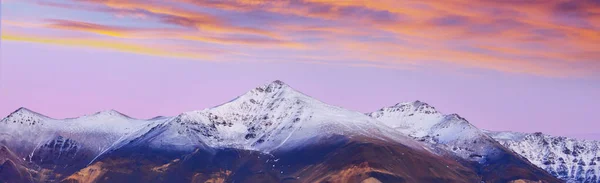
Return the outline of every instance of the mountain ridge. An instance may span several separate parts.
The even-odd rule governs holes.
[[[386,129],[384,125],[377,121],[370,118],[359,112],[347,110],[340,107],[329,105],[304,94],[278,80],[251,90],[226,103],[202,110],[186,112],[180,114],[174,118],[175,122],[171,126],[178,129],[167,129],[167,132],[175,130],[180,134],[188,134],[189,139],[206,143],[210,146],[245,148],[243,149],[268,151],[277,148],[282,148],[290,142],[299,143],[310,137],[331,134],[347,133],[351,135],[374,136],[399,140],[404,137],[399,133]],[[183,140],[177,135],[166,135],[167,140],[172,137],[179,141]],[[379,133],[369,133],[368,130],[375,130]],[[323,113],[319,111],[327,111],[330,113]],[[302,132],[301,136],[296,135]],[[197,135],[199,132],[202,136]],[[176,132],[168,132],[174,134]]]
[[[487,133],[505,146],[524,157],[541,168],[549,172],[554,176],[570,182],[589,182],[593,183],[600,182],[600,178],[597,174],[600,173],[600,145],[600,141],[588,140],[583,140],[559,136],[546,135],[540,132],[532,133],[506,132],[498,132],[488,131]]]
[[[0,121],[0,137],[5,140],[0,141],[29,163],[34,163],[45,169],[51,169],[61,175],[68,175],[83,168],[105,163],[112,158],[130,156],[143,149],[144,152],[156,152],[161,159],[172,158],[201,151],[208,153],[216,153],[230,148],[254,158],[251,154],[256,153],[287,155],[285,152],[306,152],[302,150],[321,143],[337,143],[339,137],[351,142],[358,143],[356,148],[369,151],[359,146],[369,146],[373,148],[391,148],[395,146],[405,147],[410,150],[396,150],[396,152],[410,152],[412,159],[422,159],[429,156],[457,163],[458,169],[470,169],[480,175],[486,180],[512,180],[516,177],[529,180],[543,180],[554,182],[549,175],[500,144],[457,114],[443,115],[429,104],[419,101],[401,103],[367,114],[327,104],[302,93],[277,80],[253,89],[223,104],[201,110],[183,112],[176,116],[147,119],[135,119],[114,110],[109,110],[74,118],[58,119],[51,118],[24,108],[19,109]],[[496,170],[514,170],[507,174],[499,174]],[[381,170],[401,170],[390,165]],[[375,160],[361,158],[361,161],[382,163]],[[342,147],[327,153],[339,154]],[[57,164],[64,168],[53,169]],[[430,162],[438,166],[440,162]],[[168,151],[169,157],[162,153]],[[390,157],[400,156],[393,153]]]

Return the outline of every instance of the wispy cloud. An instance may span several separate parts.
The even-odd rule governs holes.
[[[170,57],[192,59],[199,59],[207,61],[211,61],[213,56],[217,55],[219,53],[213,51],[199,52],[198,49],[194,50],[188,50],[186,51],[176,46],[169,46],[165,45],[159,46],[152,46],[136,43],[130,43],[111,40],[107,40],[88,38],[71,38],[63,37],[45,36],[26,34],[21,34],[9,32],[4,32],[1,36],[2,40],[38,43],[47,44],[52,44],[70,46],[95,48],[119,51],[124,52],[147,55]]]
[[[197,32],[187,30],[175,29],[136,28],[127,27],[111,26],[92,23],[77,21],[51,19],[45,21],[48,22],[47,27],[57,29],[77,31],[86,32],[122,38],[137,39],[154,39],[158,38],[165,39],[177,39],[195,41],[210,43],[221,44],[259,45],[273,45],[289,47],[302,48],[302,44],[277,39],[261,37],[220,36],[203,36]]]
[[[419,66],[434,66],[439,63],[450,64],[460,68],[479,68],[511,73],[523,73],[554,77],[585,77],[598,76],[600,68],[600,3],[593,0],[561,1],[557,0],[543,1],[494,1],[472,0],[428,1],[399,1],[393,0],[355,1],[304,0],[282,1],[257,1],[235,0],[213,1],[180,0],[172,1],[110,0],[83,0],[59,3],[54,1],[31,1],[30,6],[48,7],[57,11],[72,11],[85,15],[81,17],[56,17],[38,20],[45,23],[42,28],[36,26],[29,29],[49,29],[94,34],[122,40],[140,39],[153,40],[154,44],[162,45],[177,41],[191,47],[211,46],[230,50],[247,55],[276,55],[281,62],[307,55],[312,55],[329,58],[324,62],[353,66],[371,66],[397,68]],[[32,25],[32,23],[7,19],[11,24]],[[131,26],[122,21],[135,21]],[[108,21],[106,15],[114,17]],[[102,18],[94,18],[100,15],[106,16]],[[193,41],[198,44],[186,44]]]

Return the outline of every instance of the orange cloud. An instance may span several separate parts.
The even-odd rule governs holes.
[[[247,0],[206,1],[184,0],[168,1],[108,0],[85,0],[86,3],[76,2],[79,6],[55,4],[44,5],[72,9],[82,8],[86,10],[133,17],[142,16],[144,21],[172,26],[177,26],[182,29],[145,29],[110,26],[88,22],[77,22],[61,20],[50,21],[49,28],[94,33],[123,39],[142,38],[160,41],[173,40],[216,44],[242,52],[245,56],[257,55],[251,45],[259,45],[266,49],[278,49],[282,62],[287,58],[298,58],[308,55],[314,55],[327,60],[309,60],[316,63],[344,64],[351,66],[370,66],[396,68],[436,65],[440,62],[466,68],[480,68],[501,71],[560,77],[594,75],[600,67],[600,4],[587,0],[571,1],[567,0],[525,1],[447,0],[421,1],[376,0],[372,1],[292,0],[275,1]]]
[[[232,37],[199,36],[197,32],[173,29],[158,29],[136,28],[131,28],[114,26],[110,26],[78,21],[62,20],[53,19],[47,21],[51,23],[47,25],[47,27],[65,30],[69,30],[87,32],[104,35],[115,37],[125,38],[168,39],[178,39],[220,44],[231,44],[254,45],[263,45],[267,46],[272,45],[282,46],[294,48],[304,48],[302,44],[286,41],[268,38],[254,38]]]
[[[157,47],[155,46],[147,46],[142,44],[119,42],[121,41],[95,39],[55,37],[24,34],[17,34],[4,31],[1,37],[2,40],[9,41],[29,42],[36,43],[60,45],[68,46],[83,47],[106,49],[123,52],[147,55],[170,57],[178,58],[199,59],[209,61],[213,55],[209,53],[191,52],[185,52],[177,51],[166,46]]]
[[[173,23],[181,26],[192,27],[200,30],[214,33],[249,34],[260,35],[272,37],[277,37],[277,34],[268,31],[250,27],[237,26],[233,25],[218,17],[199,11],[195,11],[189,10],[180,6],[171,6],[166,3],[160,4],[153,2],[148,2],[129,0],[87,0],[90,2],[100,3],[108,7],[120,10],[142,10],[169,23]]]
[[[131,38],[135,38],[152,37],[152,35],[145,35],[148,34],[155,34],[159,32],[175,31],[163,29],[156,29],[134,28],[129,28],[103,25],[92,23],[76,21],[65,20],[55,19],[50,19],[45,22],[49,22],[46,27],[65,30],[72,30],[79,31],[88,32],[110,36],[116,37]]]

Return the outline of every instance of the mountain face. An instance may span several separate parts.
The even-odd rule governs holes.
[[[374,138],[401,142],[416,148],[423,148],[420,144],[416,143],[397,132],[388,128],[384,124],[361,113],[325,104],[296,91],[281,81],[276,81],[266,85],[258,87],[231,101],[216,107],[199,111],[185,112],[172,119],[169,123],[154,131],[159,131],[150,139],[140,139],[149,141],[144,143],[160,149],[164,146],[188,152],[203,146],[225,148],[234,148],[267,152],[277,149],[290,148],[312,142],[306,140],[334,135],[338,135]]]
[[[523,158],[500,144],[481,130],[471,124],[465,119],[456,114],[452,114],[446,115],[439,112],[434,107],[419,101],[414,102],[400,103],[393,106],[383,108],[375,112],[366,114],[379,120],[388,126],[401,132],[417,140],[425,142],[436,148],[442,149],[465,161],[473,163],[473,167],[478,171],[483,172],[487,176],[496,176],[503,177],[508,175],[495,173],[500,172],[516,172],[527,171],[532,176],[548,174]]]
[[[308,144],[300,148],[284,149],[277,149],[268,154],[257,151],[229,148],[200,148],[191,153],[173,159],[166,157],[162,153],[154,151],[146,152],[123,153],[118,151],[75,173],[63,180],[63,182],[361,182],[367,180],[382,182],[475,182],[481,181],[475,172],[454,161],[443,158],[430,153],[425,153],[400,144],[396,144],[374,139],[363,139],[359,141],[337,135],[322,139],[317,143]]]
[[[596,141],[579,140],[565,137],[558,137],[537,133],[497,132],[486,132],[492,137],[505,146],[511,149],[515,152],[526,158],[531,162],[547,171],[554,176],[569,182],[594,183],[600,183],[600,148],[600,142]]]
[[[301,93],[278,80],[251,90],[229,102],[209,109],[187,112],[171,117],[159,117],[146,120],[134,119],[115,111],[105,111],[77,118],[63,119],[54,119],[23,108],[19,109],[0,121],[0,145],[6,146],[5,151],[0,152],[0,157],[7,157],[0,181],[30,180],[34,182],[509,182],[514,181],[561,182],[501,145],[458,115],[443,115],[430,106],[422,102],[402,103],[367,115],[326,104]]]
[[[33,182],[33,179],[30,173],[28,172],[26,167],[22,166],[24,163],[22,159],[21,159],[6,147],[4,146],[0,146],[0,182],[4,181],[5,182]]]
[[[6,146],[15,154],[28,163],[36,165],[40,170],[47,171],[51,171],[58,175],[77,170],[84,167],[106,152],[117,147],[121,143],[136,132],[151,124],[155,121],[150,121],[133,119],[115,111],[104,111],[76,118],[58,120],[45,116],[24,108],[20,108],[2,120],[0,122],[0,143]],[[54,175],[44,177],[50,180],[58,179],[61,177],[54,177]]]
[[[461,157],[466,159],[483,163],[486,161],[486,156],[491,156],[497,153],[499,146],[495,141],[480,130],[471,124],[465,119],[456,114],[445,115],[440,113],[433,107],[425,103],[418,101],[407,103],[399,103],[393,106],[380,109],[378,111],[366,114],[405,134],[416,139],[439,145],[441,147],[452,152]]]

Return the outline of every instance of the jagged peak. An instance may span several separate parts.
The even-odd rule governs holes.
[[[480,130],[489,136],[495,138],[493,139],[510,140],[518,140],[522,139],[526,136],[530,134],[522,132],[504,131],[493,131],[481,129],[483,130]]]
[[[296,90],[278,79],[269,83],[262,85],[251,90],[227,102],[207,109],[200,110],[208,113],[222,110],[225,111],[244,111],[248,110],[252,108],[261,108],[263,107],[272,108],[274,104],[283,101],[293,101],[294,105],[302,103],[324,103],[305,94]]]
[[[113,109],[108,109],[110,110],[104,110],[94,113],[97,115],[123,115],[123,114]]]
[[[33,112],[33,111],[25,107],[19,107],[18,109],[13,112],[25,111],[32,112]]]
[[[472,124],[466,119],[455,113],[452,114],[444,115],[443,118],[444,116],[443,124],[447,125],[450,124],[462,126],[464,127],[467,126],[470,128],[473,128],[478,130],[479,132],[480,130],[483,135],[486,132],[482,131],[474,125]]]
[[[288,85],[283,82],[284,81],[278,80],[275,80],[269,84],[282,85],[283,87],[283,85],[287,86]]]
[[[393,106],[388,107],[380,109],[380,111],[396,112],[407,113],[415,113],[434,114],[438,114],[439,112],[432,106],[424,102],[417,100],[416,101],[410,102],[404,102],[398,103]]]
[[[537,136],[541,136],[546,135],[541,132],[535,132],[533,133],[532,134],[532,135]]]
[[[454,114],[450,114],[445,116],[447,118],[445,119],[454,120],[458,120],[468,122],[465,118],[461,117],[459,114],[453,113]]]
[[[423,102],[419,100],[415,100],[417,101],[409,102],[404,102],[398,103],[395,105],[393,106],[398,107],[407,106],[411,106],[415,108],[424,107],[432,108],[435,109],[435,108],[427,103]]]
[[[258,87],[253,90],[254,91],[262,93],[269,93],[276,92],[288,89],[292,88],[291,87],[283,82],[284,81],[276,80]]]
[[[29,113],[35,114],[37,113],[29,109],[24,107],[21,107],[19,108],[12,113],[24,113],[22,114]]]
[[[291,87],[283,82],[279,80],[274,81],[255,88],[244,94],[230,101],[229,103],[242,100],[249,100],[245,102],[249,102],[255,104],[260,104],[266,101],[271,101],[298,98],[317,100],[311,97],[300,92]],[[215,108],[221,106],[221,105],[214,107]],[[224,105],[228,103],[222,104]]]
[[[576,141],[584,143],[599,143],[600,145],[600,140],[582,139],[578,138],[570,137],[559,135],[553,135],[541,132],[535,132],[531,133],[523,132],[512,132],[514,133],[518,133],[523,134],[526,138],[541,139],[554,139],[572,141]]]
[[[28,116],[31,117],[38,117],[49,118],[46,116],[41,114],[24,107],[21,107],[19,108],[13,112],[9,114],[6,118],[17,117],[17,116],[22,117]]]
[[[454,124],[458,124],[470,126],[470,127],[475,128],[481,131],[481,133],[485,133],[486,132],[482,131],[474,125],[472,124],[466,119],[455,113],[452,114],[444,115],[445,120],[444,121]]]
[[[189,111],[181,113],[174,118],[181,120],[186,120],[202,118],[208,116],[209,110],[196,110],[192,111]]]

